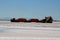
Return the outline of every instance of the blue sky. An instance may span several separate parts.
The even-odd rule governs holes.
[[[13,17],[17,18],[21,17],[26,18],[38,18],[42,19],[46,16],[51,16],[55,19],[60,19],[60,0],[0,0],[0,18],[2,18],[9,17],[7,18],[12,17],[13,19]]]

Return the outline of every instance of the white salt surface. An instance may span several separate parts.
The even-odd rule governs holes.
[[[0,21],[0,40],[60,40],[60,22],[46,23],[12,23],[8,21]]]

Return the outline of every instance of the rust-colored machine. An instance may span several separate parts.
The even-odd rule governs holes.
[[[14,22],[36,22],[47,23],[52,23],[53,22],[53,18],[50,16],[46,17],[44,19],[40,20],[36,18],[33,18],[28,20],[24,18],[19,18],[17,19],[13,18],[9,21]]]

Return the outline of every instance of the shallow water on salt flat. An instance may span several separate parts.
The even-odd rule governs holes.
[[[23,22],[19,23],[12,23],[8,21],[9,22],[3,21],[4,22],[0,21],[0,37],[56,37],[60,38],[60,22],[47,23],[21,23]]]
[[[7,30],[15,29],[18,30],[39,30],[44,29],[44,30],[48,29],[51,30],[49,29],[53,30],[51,29],[55,30],[57,28],[58,31],[60,28],[60,22],[47,23],[33,23],[35,22],[28,23],[20,22],[16,22],[4,21],[0,21],[0,31]]]

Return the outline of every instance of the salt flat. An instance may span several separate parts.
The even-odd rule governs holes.
[[[39,39],[44,40],[60,40],[60,22],[46,23],[12,23],[8,21],[0,21],[0,40],[41,40]]]

